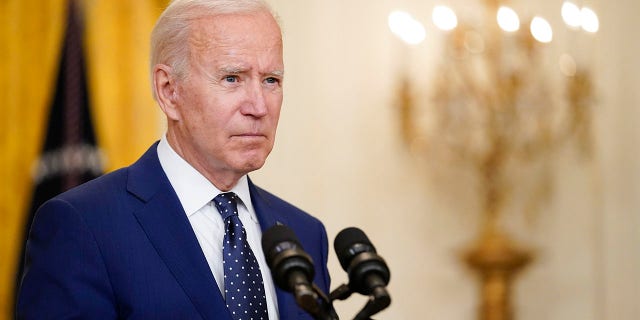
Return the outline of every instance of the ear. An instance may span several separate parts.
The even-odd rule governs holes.
[[[177,90],[177,84],[172,72],[172,68],[163,64],[158,64],[154,66],[153,73],[153,88],[158,104],[169,120],[180,120],[180,114],[177,108],[177,99],[178,95]]]

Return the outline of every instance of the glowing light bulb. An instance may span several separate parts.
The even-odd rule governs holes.
[[[457,17],[455,13],[451,8],[444,6],[435,6],[432,12],[432,20],[435,26],[440,29],[446,31],[452,30],[457,27],[458,22]]]
[[[395,11],[390,13],[388,19],[388,24],[390,29],[394,34],[407,43],[412,45],[416,45],[422,42],[426,37],[426,32],[423,25],[406,12],[402,11]]]
[[[548,43],[552,41],[553,36],[553,32],[551,27],[549,23],[544,19],[540,17],[536,16],[531,22],[530,29],[532,36],[538,41],[544,43]]]
[[[565,1],[562,6],[561,13],[564,23],[573,28],[579,28],[581,25],[581,11],[579,7],[573,3],[568,1]]]
[[[596,14],[592,9],[585,7],[583,7],[580,12],[581,19],[582,23],[582,28],[586,31],[592,33],[596,33],[599,29],[599,20]]]
[[[520,29],[520,22],[519,18],[517,14],[513,9],[503,6],[498,9],[497,15],[497,22],[501,29],[507,32],[514,32]]]

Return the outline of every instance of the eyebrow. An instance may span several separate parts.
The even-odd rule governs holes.
[[[225,66],[227,67],[222,67],[219,69],[221,73],[230,74],[237,74],[242,73],[247,71],[247,69],[239,66]]]
[[[248,71],[248,69],[240,66],[226,66],[228,67],[223,67],[219,69],[221,73],[226,74],[240,74]],[[284,71],[282,70],[276,70],[269,72],[265,73],[265,75],[270,75],[279,77],[283,77],[284,75]]]
[[[284,71],[282,70],[274,70],[276,71],[269,72],[266,74],[275,76],[279,77],[283,77],[284,75]]]

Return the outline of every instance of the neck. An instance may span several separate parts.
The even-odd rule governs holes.
[[[237,184],[241,177],[245,175],[231,170],[207,170],[206,161],[202,161],[200,157],[196,156],[198,154],[185,149],[178,139],[177,139],[170,129],[167,133],[167,142],[177,154],[194,168],[218,189],[223,192],[226,192],[232,189]]]

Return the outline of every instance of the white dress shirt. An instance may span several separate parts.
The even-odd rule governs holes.
[[[214,197],[221,193],[216,187],[172,149],[167,140],[165,135],[158,144],[157,151],[160,163],[178,197],[190,223],[223,297],[224,293],[223,248],[222,244],[225,231],[224,221],[212,201]],[[270,320],[278,320],[279,316],[274,284],[261,246],[261,229],[251,201],[247,177],[245,174],[230,191],[235,193],[240,199],[238,206],[239,217],[245,228],[248,242],[259,264],[264,282],[268,311]]]

